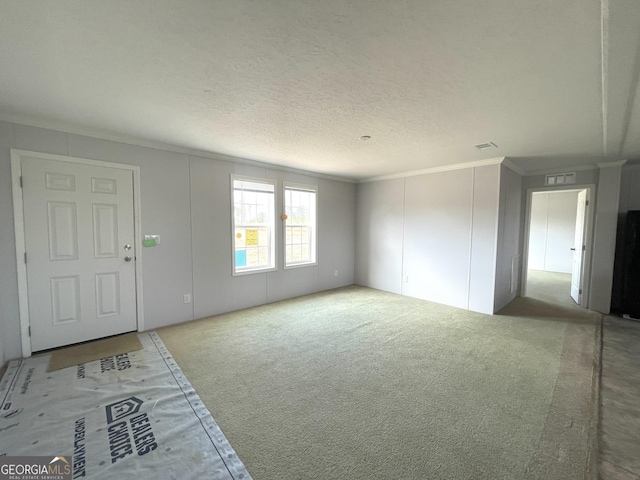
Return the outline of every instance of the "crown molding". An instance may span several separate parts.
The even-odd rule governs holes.
[[[466,169],[491,165],[500,164],[504,161],[505,157],[499,157],[491,159],[440,166],[418,170],[386,175],[367,178],[359,180],[356,183],[366,183],[392,179],[404,178],[437,173],[456,170]]]
[[[103,129],[88,127],[82,127],[74,124],[53,120],[13,114],[0,113],[0,121],[26,126],[51,130],[74,135],[79,135],[136,146],[161,150],[192,156],[202,157],[225,162],[264,168],[273,171],[277,171],[348,183],[357,183],[357,179],[309,171],[275,164],[222,154],[210,151],[195,149],[127,135]]]
[[[524,169],[517,165],[510,158],[506,157],[504,157],[502,164],[506,167],[517,173],[522,176],[526,175],[526,171]]]
[[[616,167],[620,167],[624,165],[627,161],[626,159],[614,162],[601,162],[597,163],[597,166],[602,169],[603,168]]]
[[[541,169],[529,171],[525,172],[525,176],[534,176],[552,174],[566,173],[582,171],[596,170],[599,168],[595,165],[580,165],[576,166],[560,167],[555,168]]]

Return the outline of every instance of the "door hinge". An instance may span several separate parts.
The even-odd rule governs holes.
[[[582,247],[582,251],[586,251],[586,245],[583,245]]]
[[[29,325],[28,330],[28,335],[30,338],[31,334],[31,328]]]
[[[24,256],[24,261],[26,265],[27,262],[27,254],[25,251]]]
[[[589,200],[586,200],[585,203],[586,206],[590,205],[589,204]]]
[[[579,289],[579,294],[582,294],[583,292],[583,290],[581,289]]]
[[[20,176],[20,181],[19,179],[20,183],[20,187],[23,188],[23,176]]]

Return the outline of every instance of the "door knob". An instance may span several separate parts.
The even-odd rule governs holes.
[[[573,247],[569,249],[572,251],[574,251],[577,250]]]
[[[126,262],[130,262],[132,259],[133,258],[129,256],[125,256],[127,257],[124,257],[124,259]]]
[[[124,250],[129,251],[127,250],[131,250],[132,246],[131,248],[131,245],[127,244],[125,245],[124,246]]]

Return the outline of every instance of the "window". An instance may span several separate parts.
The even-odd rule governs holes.
[[[275,222],[274,218],[275,202],[275,182],[263,180],[232,176],[233,206],[233,273],[238,274],[275,269]]]
[[[316,215],[316,207],[317,187],[291,184],[284,183],[284,201],[286,218],[285,223],[285,268],[312,264],[316,264],[316,232],[317,228]]]

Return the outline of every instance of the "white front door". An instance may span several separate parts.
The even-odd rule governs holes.
[[[23,204],[29,315],[32,352],[137,330],[133,185],[132,174],[130,170],[27,157],[22,159]]]
[[[585,235],[587,199],[587,191],[586,189],[579,192],[578,196],[576,221],[575,230],[573,253],[572,275],[571,282],[571,296],[578,305],[581,305],[582,299],[582,272],[585,249],[584,241]]]

